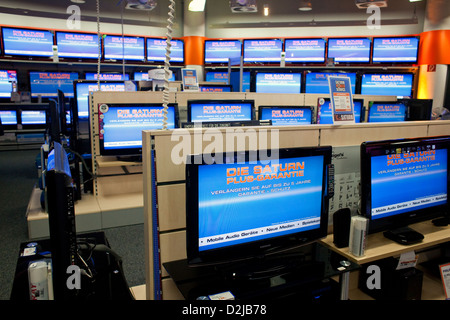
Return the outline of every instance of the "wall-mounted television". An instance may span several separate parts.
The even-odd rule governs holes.
[[[318,39],[285,39],[285,61],[289,63],[325,63],[326,39],[316,38]]]
[[[334,58],[334,61],[340,63],[370,63],[371,44],[371,40],[368,38],[328,38],[328,52],[327,54],[328,58]]]
[[[375,37],[377,38],[373,38],[373,43],[372,62],[377,63],[416,63],[418,58],[419,38],[417,37],[388,37],[381,38]]]
[[[31,95],[33,97],[58,97],[58,90],[62,91],[66,97],[74,97],[73,82],[78,79],[78,73],[74,72],[42,72],[31,71],[29,72]]]
[[[58,56],[62,58],[91,59],[98,59],[100,53],[99,48],[99,40],[97,34],[83,33],[61,32],[56,32],[56,42],[58,49]]]
[[[258,72],[256,75],[255,88],[256,93],[301,93],[301,73],[286,73]]]
[[[329,98],[319,98],[319,102],[317,106],[317,113],[316,120],[317,124],[333,124],[332,111]],[[364,119],[363,114],[364,114],[363,99],[353,99],[353,104],[355,120],[355,123],[363,122]]]
[[[158,38],[146,38],[147,52],[147,61],[160,62],[165,62],[166,46],[166,39]],[[184,63],[184,41],[179,39],[171,39],[171,47],[170,62],[173,63],[180,63],[180,64]]]
[[[328,76],[345,76],[350,78],[351,85],[352,89],[352,93],[355,94],[356,90],[356,73],[341,73],[319,72],[307,72],[305,79],[305,93],[327,94],[331,93],[329,91]]]
[[[368,118],[366,122],[401,122],[406,120],[406,107],[403,103],[395,102],[388,102],[382,101],[378,102],[377,101],[373,102],[369,102]]]
[[[129,74],[125,73],[126,74],[120,73],[100,73],[100,80],[108,80],[112,81],[125,80],[129,80]],[[97,80],[98,74],[96,73],[91,73],[89,72],[85,74],[85,79],[88,80]]]
[[[47,30],[42,30],[2,27],[3,51],[5,55],[21,56],[40,57],[45,57],[47,58],[53,56],[53,52],[54,36],[52,32]]]
[[[290,248],[313,242],[327,235],[328,221],[328,194],[327,179],[328,167],[331,163],[331,146],[309,148],[275,149],[271,153],[267,150],[248,151],[225,153],[217,153],[213,156],[200,154],[188,156],[186,167],[186,233],[188,265],[217,264],[248,258],[263,257]]]
[[[103,40],[104,59],[109,60],[120,60],[145,61],[145,39],[141,37],[122,36],[106,35]]]
[[[283,43],[281,39],[245,39],[243,43],[243,63],[281,63],[281,53],[283,49]]]
[[[228,64],[229,59],[240,61],[242,54],[242,42],[239,40],[205,40],[204,45],[204,64]]]
[[[303,106],[267,106],[260,105],[258,108],[258,120],[271,120],[273,126],[290,125],[308,125],[313,123],[313,113],[311,107]]]
[[[408,97],[412,96],[413,80],[413,74],[409,73],[403,74],[363,74],[361,80],[361,94],[366,95],[388,95],[404,97]]]
[[[140,155],[142,152],[142,130],[155,130],[163,128],[164,114],[164,108],[162,104],[153,103],[131,104],[108,103],[99,106],[99,129],[100,155]],[[167,110],[167,118],[166,129],[172,129],[178,128],[178,104],[169,104]]]
[[[17,83],[17,71],[13,70],[0,70],[0,98],[10,98],[11,96],[11,92],[14,90],[13,83]]]
[[[241,121],[248,121],[255,120],[255,113],[254,100],[222,100],[188,100],[187,109],[187,122],[218,122]]]

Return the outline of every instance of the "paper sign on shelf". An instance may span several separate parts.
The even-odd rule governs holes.
[[[444,288],[445,293],[447,301],[448,300],[450,300],[450,263],[439,265],[441,277]]]
[[[182,75],[183,91],[194,91],[198,92],[199,90],[199,86],[197,77],[197,73],[195,69],[182,69]]]
[[[398,264],[396,270],[399,270],[408,268],[415,267],[418,259],[418,255],[416,255],[414,251],[408,251],[410,252],[402,253],[400,256]]]
[[[328,81],[330,92],[330,100],[332,112],[332,118],[334,124],[342,124],[355,123],[354,108],[353,103],[351,81],[349,77],[339,76],[329,76]]]

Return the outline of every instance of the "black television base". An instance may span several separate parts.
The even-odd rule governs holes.
[[[398,243],[404,245],[409,245],[420,242],[424,239],[424,236],[420,233],[408,227],[401,227],[403,228],[399,228],[386,231],[383,234],[385,237]]]

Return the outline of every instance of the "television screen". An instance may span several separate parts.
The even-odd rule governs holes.
[[[187,256],[189,264],[216,263],[259,255],[263,256],[269,252],[302,245],[319,239],[327,235],[328,217],[327,178],[327,167],[331,162],[331,147],[319,147],[315,148],[273,149],[270,158],[266,157],[268,150],[263,150],[220,154],[215,154],[213,162],[208,164],[204,159],[211,159],[210,155],[189,155],[186,167],[186,210]]]
[[[411,63],[416,63],[418,56],[419,38],[415,37],[395,37],[391,38],[373,38],[373,46],[372,61],[379,63],[397,63],[395,62],[404,63],[408,62]]]
[[[204,61],[206,64],[211,63],[218,63],[227,64],[229,61],[229,59],[240,60],[242,53],[242,45],[241,41],[237,40],[205,40],[205,46]]]
[[[370,60],[371,40],[367,38],[346,38],[342,39],[328,39],[328,58],[334,58],[334,62],[361,63],[368,63]]]
[[[18,123],[17,116],[17,111],[15,110],[8,110],[1,108],[0,109],[0,116],[2,125],[6,128],[4,129],[15,129]]]
[[[330,103],[330,99],[326,99],[322,98],[320,99],[324,103],[319,103],[317,107],[317,124],[333,124],[332,111]],[[361,99],[353,99],[354,112],[355,118],[355,123],[359,123],[363,121],[361,116],[363,111],[363,100]]]
[[[330,94],[329,90],[328,77],[331,76],[345,76],[350,78],[352,89],[352,93],[355,94],[356,86],[356,73],[338,73],[316,72],[306,72],[305,87],[305,93]]]
[[[46,116],[46,111],[44,110],[22,110],[21,113],[21,124],[24,125],[45,125],[47,121]]]
[[[125,74],[125,78],[124,75],[121,73],[100,73],[100,80],[129,80],[129,74]],[[89,72],[85,74],[85,79],[88,80],[97,80],[98,74],[96,73],[89,73]]]
[[[207,82],[221,82],[228,83],[228,72],[216,71],[209,71],[206,73],[205,80]],[[232,71],[231,76],[230,83],[232,87],[232,92],[240,92],[240,72]],[[243,72],[243,77],[242,92],[250,92],[250,84],[251,76],[250,72]]]
[[[53,43],[54,45],[53,33],[49,31],[43,30],[24,29],[3,27],[2,31],[4,54],[7,55],[28,56],[47,57],[53,56]]]
[[[277,63],[281,62],[281,54],[283,45],[282,40],[278,39],[245,39],[243,45],[243,63],[263,63],[265,62],[270,63]]]
[[[106,35],[104,38],[104,59],[123,60],[123,59],[128,60],[141,61],[145,60],[145,43],[144,38],[140,37],[130,37],[128,36],[124,37],[120,36]]]
[[[247,121],[254,120],[254,100],[188,100],[187,110],[188,114],[187,113],[188,122],[197,122],[240,121]]]
[[[216,84],[218,85],[208,84],[203,84],[201,85],[200,86],[200,92],[231,92],[231,85],[224,85]]]
[[[258,106],[258,116],[259,120],[272,120],[272,125],[276,126],[281,125],[305,125],[312,124],[313,120],[311,107],[297,106]]]
[[[142,130],[155,130],[163,128],[164,114],[164,109],[162,104],[146,104],[110,104],[99,106],[99,129],[100,153],[103,155],[111,155],[140,154],[142,151]],[[173,129],[178,127],[178,109],[176,104],[169,104],[167,112],[167,118],[166,129]]]
[[[134,72],[134,80],[139,81],[148,81],[149,79],[149,77],[148,72]],[[169,81],[176,81],[175,73],[173,71],[171,78],[170,77]]]
[[[408,97],[412,95],[413,79],[413,74],[363,74],[361,82],[361,94],[368,95],[387,95]]]
[[[13,82],[17,83],[17,71],[13,70],[0,70],[0,98],[9,98],[11,97],[11,93],[13,90]]]
[[[166,40],[157,38],[147,38],[147,61],[161,62],[165,62],[166,44]],[[171,47],[170,62],[180,63],[184,63],[184,43],[182,40],[172,39],[171,42]]]
[[[97,34],[81,33],[57,32],[56,35],[56,41],[58,48],[58,56],[64,58],[81,58],[98,59],[99,53],[99,40]]]
[[[34,97],[42,96],[43,97],[57,97],[58,90],[60,90],[64,93],[66,97],[74,97],[73,85],[73,81],[78,79],[78,73],[72,72],[36,72],[32,71],[29,73],[30,81],[31,96]]]
[[[259,93],[300,93],[301,87],[301,73],[256,73],[256,86],[255,91]]]
[[[369,104],[368,122],[400,122],[405,121],[406,115],[406,107],[403,103],[387,102],[374,102]]]
[[[441,137],[430,137],[369,142],[361,144],[361,190],[362,194],[361,205],[362,214],[370,219],[369,228],[372,232],[393,229],[406,226],[411,223],[427,220],[437,215],[442,215],[449,211],[449,205],[447,196],[450,181],[448,172],[449,162],[450,137],[445,136]]]
[[[285,61],[291,63],[321,63],[325,62],[325,49],[326,41],[323,39],[285,39]]]

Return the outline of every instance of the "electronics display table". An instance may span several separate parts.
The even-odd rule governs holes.
[[[201,297],[229,291],[233,294],[236,300],[243,300],[256,298],[273,300],[294,298],[311,299],[329,299],[334,300],[347,299],[348,289],[348,273],[359,268],[358,264],[350,261],[341,255],[327,248],[319,243],[313,243],[290,252],[289,257],[296,259],[295,266],[273,273],[269,273],[257,279],[258,275],[251,274],[251,267],[245,269],[251,262],[242,262],[240,268],[234,269],[230,266],[221,267],[213,266],[189,267],[186,259],[169,262],[163,265],[186,300],[195,300]],[[330,278],[335,276],[340,276],[339,285]],[[238,271],[234,274],[234,270],[247,270],[248,273]],[[281,259],[287,258],[284,254]]]

